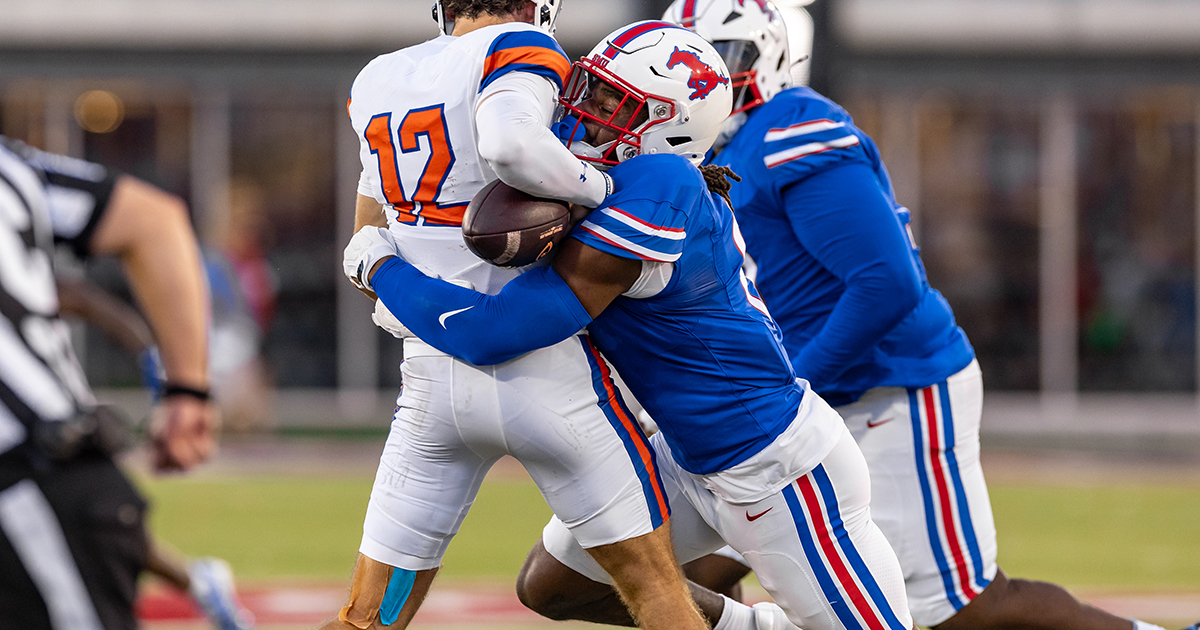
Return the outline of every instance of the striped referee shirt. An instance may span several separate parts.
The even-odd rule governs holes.
[[[91,236],[115,186],[115,174],[96,164],[39,151],[0,135],[0,456],[25,443],[31,426],[37,420],[62,421],[95,402],[71,345],[68,328],[59,316],[59,306],[52,266],[52,250],[55,243],[65,243],[80,257],[86,256]]]

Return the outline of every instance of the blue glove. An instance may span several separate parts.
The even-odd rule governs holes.
[[[165,372],[158,349],[155,345],[150,345],[138,355],[137,361],[142,382],[151,393],[153,401],[157,402],[161,396],[163,384],[165,380]]]

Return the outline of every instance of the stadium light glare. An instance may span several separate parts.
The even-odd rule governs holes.
[[[76,120],[80,127],[89,132],[100,134],[109,133],[116,130],[122,124],[125,114],[124,102],[114,93],[103,90],[93,90],[84,93],[76,101],[74,111]]]

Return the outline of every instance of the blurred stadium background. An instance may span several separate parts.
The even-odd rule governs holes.
[[[1186,0],[782,0],[798,48],[813,46],[813,56],[796,73],[845,106],[882,149],[901,202],[909,206],[932,284],[945,294],[979,354],[987,388],[983,439],[1000,527],[1002,563],[1015,573],[1063,581],[1122,604],[1124,593],[1166,593],[1177,599],[1138,615],[1191,623],[1200,610],[1200,474],[1199,319],[1200,281],[1200,2]],[[250,584],[283,581],[339,583],[348,573],[373,468],[399,381],[400,345],[370,324],[369,305],[339,276],[340,251],[349,236],[359,164],[344,106],[353,76],[372,56],[433,37],[428,0],[4,0],[0,10],[0,131],[36,146],[113,165],[187,198],[210,257],[214,294],[214,363],[231,430],[225,458],[190,480],[147,481],[163,533],[189,552],[225,554]],[[480,579],[504,592],[546,514],[534,489],[511,469],[487,486],[454,555],[447,582]],[[567,52],[576,57],[620,24],[661,15],[667,0],[568,0],[557,34]],[[81,329],[75,334],[89,377],[102,394],[143,417],[147,406],[133,362],[99,335]],[[71,267],[68,271],[125,293],[112,266]]]

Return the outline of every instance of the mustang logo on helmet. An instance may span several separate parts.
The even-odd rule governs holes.
[[[722,76],[708,64],[702,61],[697,53],[676,47],[669,58],[666,66],[669,70],[682,63],[691,70],[691,76],[687,85],[695,91],[689,96],[690,100],[704,99],[720,84],[729,84],[729,78]]]

